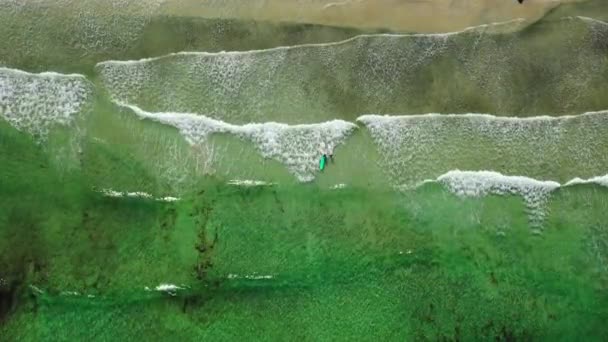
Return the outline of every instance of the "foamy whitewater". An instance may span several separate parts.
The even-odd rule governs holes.
[[[485,114],[433,114],[402,116],[363,115],[356,120],[366,126],[380,153],[383,169],[397,187],[410,188],[426,183],[429,174],[437,178],[429,181],[442,184],[446,189],[459,196],[512,195],[521,196],[527,208],[531,227],[540,229],[546,213],[546,204],[552,192],[562,186],[559,182],[537,180],[528,176],[510,176],[515,175],[537,175],[551,179],[572,179],[563,186],[585,183],[605,185],[606,177],[595,177],[584,180],[576,177],[582,172],[589,174],[605,174],[608,170],[608,138],[608,111],[586,113],[575,116],[552,117],[548,116],[523,118],[494,116]],[[455,169],[488,170],[494,171],[460,171]]]
[[[14,69],[0,68],[0,117],[18,130],[27,132],[43,140],[48,136],[49,131],[53,125],[70,125],[73,121],[77,114],[81,113],[92,95],[92,89],[91,85],[84,76],[75,74],[67,75],[48,72],[37,74],[29,73]]]
[[[603,176],[594,177],[587,179],[575,178],[566,183],[565,186],[579,185],[582,184],[596,184],[608,187],[608,174],[607,174]]]
[[[491,194],[505,195],[506,194],[514,194],[521,195],[528,200],[533,201],[540,195],[547,194],[560,187],[559,183],[551,181],[540,181],[526,177],[520,176],[506,176],[496,172],[488,171],[464,171],[454,170],[442,175],[437,178],[437,182],[443,184],[452,192],[460,196],[476,197]]]
[[[608,163],[608,111],[585,113],[577,116],[516,118],[512,117],[500,117],[484,114],[433,114],[402,116],[363,115],[357,121],[365,125],[379,151],[383,170],[396,185],[414,186],[430,176],[436,177],[452,169],[491,170],[503,173],[564,180],[580,176],[605,174]]]
[[[156,291],[167,292],[174,292],[178,290],[184,289],[185,288],[172,284],[159,284],[155,289]]]
[[[115,197],[119,198],[123,197],[136,198],[146,199],[150,199],[163,202],[173,202],[181,200],[176,197],[169,196],[163,197],[154,197],[150,194],[143,192],[121,192],[110,189],[103,189],[99,191],[104,195],[110,197]]]
[[[356,130],[357,125],[340,120],[336,120],[316,124],[290,125],[272,122],[264,123],[254,123],[242,125],[234,125],[200,115],[183,113],[150,113],[130,105],[123,105],[131,110],[140,117],[176,127],[190,144],[195,145],[204,143],[210,134],[219,133],[228,133],[253,143],[263,157],[276,160],[283,164],[300,181],[305,182],[312,181],[318,171],[318,159],[321,152],[320,145],[325,150],[333,150],[337,146],[345,142],[346,138]]]
[[[186,286],[179,286],[172,284],[167,283],[163,283],[161,284],[160,284],[154,288],[154,291],[161,292],[165,293],[169,295],[174,296],[176,295],[178,291],[186,289]],[[151,291],[153,290],[146,286],[144,289],[146,291]]]
[[[531,226],[536,229],[542,228],[542,224],[546,215],[545,206],[551,192],[559,187],[560,183],[549,181],[540,181],[525,177],[517,176],[506,176],[496,172],[484,171],[451,171],[437,178],[437,181],[445,186],[451,192],[459,196],[468,196],[477,197],[491,194],[502,195],[518,195],[522,197],[528,210],[528,215]]]
[[[418,186],[433,182],[441,184],[449,191],[460,197],[480,197],[488,195],[516,195],[522,197],[527,208],[530,222],[533,228],[542,228],[542,224],[546,213],[546,204],[552,192],[559,188],[573,186],[583,184],[595,184],[608,187],[608,175],[583,180],[579,178],[574,178],[563,185],[554,181],[543,181],[521,176],[511,176],[492,171],[467,171],[453,170],[439,176],[436,180],[426,180],[420,183]]]

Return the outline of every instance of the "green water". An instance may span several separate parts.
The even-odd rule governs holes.
[[[484,29],[444,36],[369,36],[334,44],[369,31],[331,27],[220,20],[86,12],[86,2],[65,13],[41,6],[15,6],[0,0],[0,31],[0,65],[11,69],[0,69],[0,341],[145,340],[214,341],[253,340],[579,340],[608,340],[608,187],[595,184],[564,186],[573,177],[590,178],[608,173],[607,112],[582,113],[608,109],[608,24],[570,16],[582,15],[600,20],[608,19],[608,6],[597,0],[558,7],[539,22],[505,31]],[[231,131],[212,131],[201,143],[189,144],[183,129],[141,118],[114,98],[149,111],[193,112],[235,125],[271,121],[312,124],[339,118],[353,123],[362,114],[487,113],[493,117],[402,117],[390,122],[360,120],[356,129],[334,146],[335,161],[318,173],[318,155],[308,156],[313,139],[303,143],[299,131],[285,131],[279,155],[266,156],[280,129],[251,140]],[[469,185],[437,179],[453,169],[476,171],[490,170],[528,179],[472,179]],[[179,51],[263,50],[256,53],[165,56],[158,60],[121,65],[109,73],[98,62],[156,57]],[[309,157],[316,168],[312,182],[300,182],[292,169],[306,164]],[[102,191],[110,189],[121,192],[147,192],[152,197],[111,197]],[[234,179],[265,181],[267,185],[248,187],[228,184]],[[12,71],[80,73],[86,77],[18,73]],[[547,191],[533,179],[562,183]],[[47,118],[65,115],[74,115],[62,126]],[[331,44],[273,50],[278,45]],[[160,284],[173,284],[177,290],[156,291]],[[550,115],[544,119],[517,120],[534,115]],[[295,166],[284,155],[296,151]],[[158,200],[166,196],[180,197],[177,201]],[[480,195],[463,196],[476,189]],[[439,180],[416,186],[426,179]]]
[[[23,287],[22,299],[2,328],[4,336],[14,340],[135,339],[198,339],[229,340],[244,336],[257,339],[432,339],[509,338],[573,339],[582,334],[605,340],[607,255],[608,190],[591,186],[568,188],[552,196],[543,235],[531,235],[522,201],[516,197],[488,197],[481,199],[461,199],[432,184],[414,192],[400,193],[359,189],[327,190],[305,185],[247,188],[227,186],[212,180],[202,180],[181,202],[161,203],[150,200],[109,198],[90,191],[90,181],[78,174],[58,175],[28,138],[3,128],[2,161],[12,166],[3,170],[1,188],[3,228],[1,242],[3,278],[8,283],[34,284],[45,292]],[[144,290],[166,281],[188,287],[174,297]],[[272,276],[268,279],[249,279],[245,276]],[[80,295],[61,294],[73,290]]]

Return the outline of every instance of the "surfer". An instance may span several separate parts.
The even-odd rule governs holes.
[[[328,160],[332,162],[332,164],[334,163],[333,152],[333,147],[328,146],[328,144],[321,144],[319,151],[322,155],[320,159],[319,166],[320,170],[323,171],[327,164]]]
[[[322,172],[323,171],[327,163],[327,155],[324,153],[323,152],[321,159],[320,158],[319,168]]]

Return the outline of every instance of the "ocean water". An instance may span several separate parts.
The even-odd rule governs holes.
[[[210,19],[158,15],[163,2],[0,1],[0,33],[0,80],[0,340],[284,340],[547,340],[607,340],[608,296],[608,28],[608,5],[593,0],[558,7],[538,22],[510,21],[439,34],[389,32],[234,19]],[[324,171],[318,169],[322,153],[334,154]]]

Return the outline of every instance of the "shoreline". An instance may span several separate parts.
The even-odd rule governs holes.
[[[319,0],[311,3],[299,4],[294,1],[276,0],[252,1],[244,5],[224,2],[220,5],[203,6],[193,1],[167,1],[160,7],[160,12],[165,15],[231,19],[244,19],[282,23],[308,24],[363,29],[385,29],[397,32],[437,33],[463,30],[470,27],[518,19],[536,21],[561,4],[581,2],[586,0],[528,0],[521,4],[514,0],[497,3],[492,0],[484,0],[473,2],[466,0],[432,0],[424,1],[402,0],[355,0],[336,2],[329,0]]]

